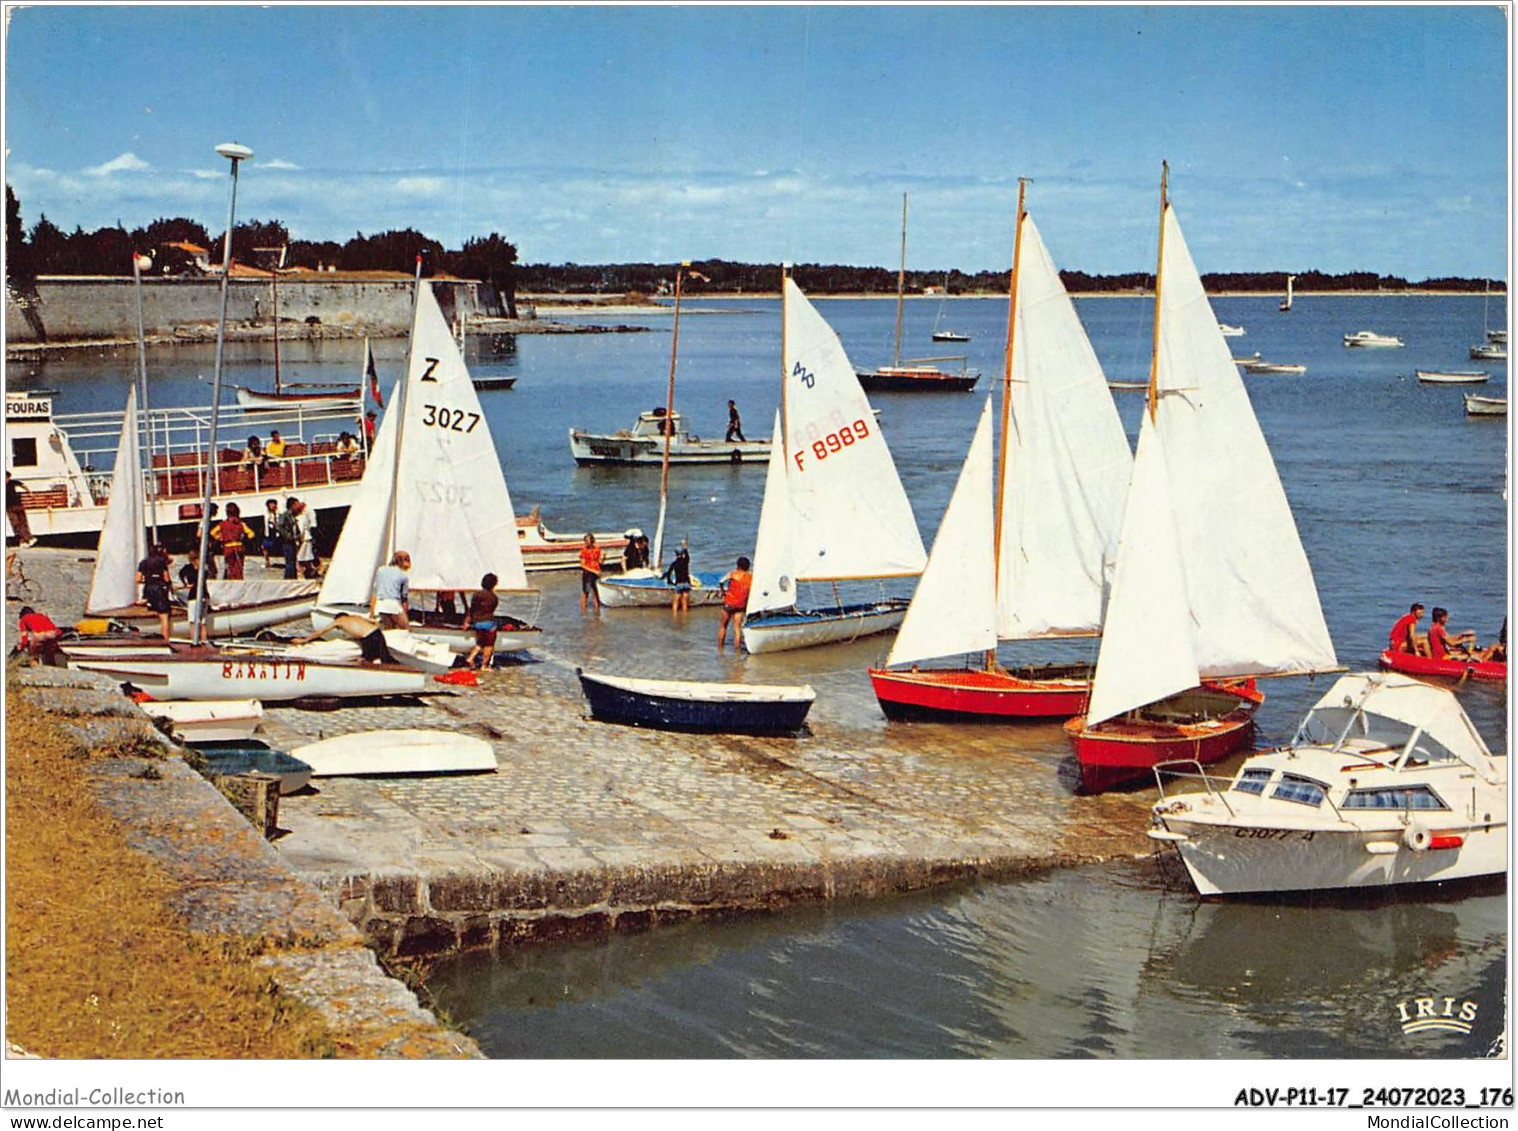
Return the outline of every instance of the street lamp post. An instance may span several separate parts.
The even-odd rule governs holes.
[[[216,152],[230,161],[231,185],[229,212],[224,241],[220,303],[212,392],[212,401],[199,542],[200,572],[197,576],[197,591],[194,595],[194,614],[191,638],[194,643],[202,643],[207,600],[204,578],[208,554],[212,498],[217,476],[218,432],[225,325],[228,302],[232,238],[235,215],[239,163],[253,156],[251,148],[235,143],[224,143],[216,147]]]

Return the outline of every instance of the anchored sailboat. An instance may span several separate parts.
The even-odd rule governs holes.
[[[278,295],[278,277],[284,263],[287,247],[263,249],[279,253],[270,267],[273,323],[273,391],[262,390],[234,384],[238,404],[249,410],[281,409],[297,406],[317,407],[342,403],[358,399],[362,394],[362,388],[335,383],[283,381],[279,356],[280,326]],[[366,339],[366,358],[368,351]]]
[[[1100,628],[1106,577],[1115,551],[1132,456],[1103,372],[1031,217],[1025,214],[1021,187],[1009,298],[1008,340],[1003,385],[1000,472],[993,483],[990,397],[987,402],[920,584],[884,668],[870,670],[871,681],[886,716],[998,720],[1037,717],[1068,718],[1082,711],[1090,688],[1091,664],[1029,667],[1009,672],[997,662],[997,642],[1096,635]],[[984,660],[974,667],[918,669],[916,661],[972,653]]]
[[[674,427],[664,427],[662,431],[662,458],[658,518],[649,566],[627,570],[617,577],[602,577],[597,583],[598,597],[603,605],[611,608],[668,606],[677,589],[663,578],[663,548],[667,511],[671,445]],[[677,266],[671,354],[664,421],[674,421],[674,395],[683,279],[688,262]],[[717,573],[690,573],[690,605],[714,604],[721,600],[721,575]]]
[[[903,193],[901,248],[901,259],[899,268],[894,350],[892,364],[872,370],[860,370],[856,372],[860,385],[868,392],[937,391],[971,391],[979,378],[979,372],[969,370],[965,356],[926,358],[902,362],[901,349],[904,303],[907,196]],[[962,364],[960,373],[946,372],[931,362],[957,361]]]
[[[1284,312],[1288,312],[1292,309],[1293,301],[1293,285],[1296,275],[1288,274],[1286,278],[1286,288],[1285,297],[1278,307],[1279,311]]]
[[[476,391],[430,285],[418,279],[407,371],[380,426],[362,482],[322,584],[312,622],[320,630],[344,612],[368,614],[374,574],[399,548],[412,555],[411,591],[466,594],[479,586],[485,572],[497,574],[501,592],[528,591],[516,521],[505,479]],[[461,654],[473,646],[473,633],[460,613],[412,611],[409,615],[414,636],[442,643]],[[495,649],[499,654],[528,648],[540,638],[540,630],[515,617],[497,616],[502,625]]]
[[[837,336],[787,274],[783,279],[782,386],[774,434],[776,449],[768,468],[743,640],[750,653],[760,653],[849,640],[897,627],[909,602],[899,597],[800,610],[797,584],[915,576],[923,570],[926,556],[912,511],[877,421]]]
[[[1217,761],[1249,743],[1259,695],[1251,677],[1328,671],[1338,668],[1310,568],[1273,461],[1166,196],[1163,178],[1153,351],[1147,409],[1142,420],[1089,709],[1066,724],[1088,792],[1148,774],[1155,763],[1170,758]]]

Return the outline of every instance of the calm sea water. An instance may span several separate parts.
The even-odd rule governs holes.
[[[760,922],[686,928],[439,967],[432,982],[448,1010],[495,1056],[1160,1056],[1480,1055],[1492,1033],[1407,1042],[1388,1007],[1405,990],[1428,988],[1500,1002],[1506,939],[1503,895],[1348,906],[1203,905],[1164,890],[1148,867],[1128,873],[1082,871],[930,898],[799,912]],[[1419,385],[1414,369],[1488,369],[1487,393],[1507,395],[1506,364],[1470,362],[1466,349],[1507,318],[1504,299],[1479,296],[1299,297],[1291,314],[1278,313],[1276,296],[1215,299],[1218,319],[1247,328],[1233,352],[1307,366],[1306,375],[1244,378],[1294,511],[1340,659],[1354,671],[1373,666],[1390,624],[1414,600],[1450,608],[1452,625],[1493,638],[1507,610],[1506,422],[1466,418],[1460,388]],[[670,314],[615,317],[651,327],[645,334],[472,338],[467,356],[475,374],[516,374],[514,390],[480,394],[519,514],[536,504],[553,530],[654,528],[658,469],[577,469],[567,449],[569,427],[616,430],[665,398]],[[573,577],[547,577],[541,616],[553,658],[642,674],[815,684],[818,716],[883,729],[863,668],[883,656],[884,637],[838,648],[743,659],[715,653],[710,612],[676,623],[659,610],[580,618]],[[927,543],[946,505],[979,410],[1001,369],[1005,300],[945,303],[941,324],[973,335],[967,347],[931,343],[939,302],[908,302],[903,356],[964,352],[985,375],[973,395],[879,395],[873,398]],[[697,433],[721,435],[729,397],[738,401],[749,437],[769,435],[778,395],[778,302],[728,299],[695,302],[682,322],[677,404]],[[679,469],[672,482],[670,536],[689,539],[697,568],[723,569],[752,548],[764,478],[761,467]],[[120,408],[136,359],[130,352],[9,366],[12,387],[56,387],[58,412]],[[1098,298],[1077,303],[1110,380],[1147,377],[1151,305],[1144,299]],[[890,361],[896,307],[882,300],[821,300],[818,304],[860,366]],[[154,405],[202,403],[209,393],[210,346],[151,350]],[[284,343],[284,372],[315,380],[350,379],[358,369],[359,342]],[[1262,742],[1284,741],[1323,683],[1274,680],[1259,718]],[[1058,728],[988,728],[955,741],[1036,749],[1054,764],[1065,752]],[[1461,698],[1492,749],[1508,749],[1504,691],[1472,686]],[[227,381],[267,384],[269,345],[229,345]],[[1364,328],[1404,338],[1402,350],[1346,350],[1341,335]],[[405,343],[376,344],[386,385],[402,365]],[[1118,392],[1119,413],[1135,436],[1143,395]]]

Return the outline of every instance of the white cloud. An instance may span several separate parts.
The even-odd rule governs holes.
[[[119,172],[136,172],[148,170],[152,167],[145,161],[139,158],[133,153],[127,152],[100,165],[84,169],[86,175],[97,177],[106,177]]]
[[[399,178],[393,183],[394,190],[407,196],[431,197],[441,195],[448,183],[442,178],[425,176],[408,176]]]
[[[300,170],[302,167],[294,163],[282,158],[276,158],[271,160],[259,163],[263,169],[291,170]]]

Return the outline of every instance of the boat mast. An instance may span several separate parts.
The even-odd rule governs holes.
[[[1157,264],[1155,284],[1154,312],[1151,363],[1147,394],[1147,406],[1151,422],[1155,421],[1158,399],[1157,380],[1160,333],[1161,292],[1163,273],[1165,220],[1168,207],[1167,191],[1168,181],[1168,161],[1162,161],[1161,198]]]
[[[144,260],[150,264],[152,260],[138,254],[134,249],[132,256],[137,318],[140,401],[143,419],[147,429],[148,509],[152,545],[157,545],[159,538],[156,517],[156,474],[154,470],[151,414],[149,410],[141,272]],[[141,492],[142,486],[140,481],[134,488]]]
[[[224,241],[220,303],[213,381],[208,442],[205,450],[204,491],[200,525],[199,549],[202,572],[208,559],[211,508],[217,470],[216,464],[222,375],[224,352],[224,336],[228,297],[233,229],[234,225],[239,163],[253,155],[251,149],[236,143],[224,143],[216,147],[216,152],[230,161],[231,185],[228,221]],[[202,599],[198,586],[195,600],[191,639],[195,643],[202,643],[206,601]]]
[[[996,490],[993,548],[993,577],[999,578],[1003,510],[1002,499],[1005,488],[1008,440],[1011,412],[1011,391],[1018,288],[1026,185],[1032,178],[1018,177],[1019,184],[1012,263],[1009,279],[1009,307],[1003,381],[1003,393]],[[992,672],[996,665],[996,649],[994,645],[985,652],[985,669]]]
[[[398,412],[392,472],[389,513],[387,517],[383,559],[378,565],[386,565],[394,553],[395,522],[398,497],[402,435],[406,419],[406,410],[409,406],[409,396],[410,376],[415,346],[422,268],[422,255],[417,253],[415,265],[413,304],[407,354],[399,396],[392,404],[390,411]]]
[[[671,355],[667,389],[666,410],[663,425],[663,448],[659,505],[653,553],[653,563],[656,568],[662,566],[662,552],[666,516],[671,442],[673,430],[673,407],[682,291],[683,270],[690,265],[690,261],[684,261],[677,269],[675,283],[675,300]]]
[[[900,265],[898,275],[898,299],[895,329],[895,343],[893,357],[893,367],[899,367],[903,322],[904,284],[907,219],[907,194],[903,193]]]
[[[273,348],[274,370],[274,389],[276,398],[280,396],[281,390],[281,371],[279,353],[279,315],[277,281],[278,264],[271,264],[271,279],[273,314]]]

